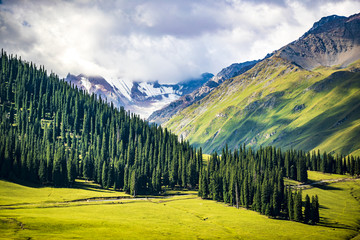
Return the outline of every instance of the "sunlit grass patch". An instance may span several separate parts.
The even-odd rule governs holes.
[[[303,190],[303,195],[319,195],[321,223],[315,226],[283,220],[271,219],[250,210],[236,208],[225,204],[210,200],[203,200],[197,197],[196,192],[184,190],[166,191],[169,196],[149,196],[139,199],[122,199],[114,201],[78,202],[54,202],[43,205],[51,188],[41,188],[27,187],[4,181],[0,181],[0,192],[15,194],[11,199],[16,202],[32,202],[34,204],[10,209],[0,207],[0,236],[4,239],[24,239],[28,238],[39,239],[237,239],[346,239],[356,236],[360,212],[359,204],[354,197],[360,197],[360,181],[355,181],[334,183],[327,185],[323,188],[314,187],[310,189]],[[110,196],[122,194],[115,191],[101,190],[104,192],[97,192],[96,188],[84,189],[53,189],[53,200],[59,201],[63,198],[70,199],[106,195]],[[309,173],[310,176],[316,175],[316,179],[324,178],[321,173]],[[5,199],[1,194],[2,203]],[[11,187],[15,191],[8,191]],[[74,196],[76,191],[81,192]]]

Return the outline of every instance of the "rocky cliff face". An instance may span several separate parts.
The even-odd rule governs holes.
[[[200,100],[206,96],[214,89],[227,79],[229,79],[233,77],[241,74],[252,68],[259,60],[253,60],[255,61],[250,61],[242,63],[235,63],[223,69],[215,76],[214,76],[203,85],[190,93],[185,95],[162,108],[162,109],[155,111],[149,116],[148,121],[158,124],[168,121],[173,115],[197,101]]]
[[[320,66],[330,66],[339,65],[340,67],[344,67],[358,59],[360,54],[360,13],[349,17],[331,16],[322,18],[321,20],[315,23],[312,28],[299,39],[285,46],[276,52],[275,55],[288,60],[306,69],[310,70]]]

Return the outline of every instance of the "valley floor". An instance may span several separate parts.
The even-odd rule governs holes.
[[[283,220],[271,219],[252,211],[234,208],[224,204],[209,200],[203,200],[197,197],[196,192],[189,191],[175,192],[168,192],[168,196],[132,198],[122,192],[100,189],[96,185],[79,180],[72,189],[44,187],[44,188],[24,186],[0,180],[0,239],[170,239],[349,239],[354,238],[359,239],[360,217],[360,179],[348,179],[344,181],[328,182],[324,185],[314,184],[309,188],[303,189],[303,195],[319,195],[321,223],[315,226]],[[315,182],[327,179],[339,179],[343,177],[309,172],[309,178]]]

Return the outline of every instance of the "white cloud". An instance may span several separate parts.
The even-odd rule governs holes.
[[[325,16],[334,14],[348,16],[355,13],[355,9],[360,9],[360,2],[355,0],[333,1],[290,0],[266,1],[226,0],[220,1],[200,0],[196,1],[186,0],[157,0],[149,1],[143,0],[121,1],[109,0],[105,1],[71,0],[62,1],[4,0],[0,7],[0,46],[10,53],[21,55],[25,59],[40,64],[64,77],[69,72],[76,74],[98,74],[110,79],[121,78],[129,80],[159,80],[163,82],[174,82],[198,75],[206,71],[216,73],[232,63],[262,58],[267,54],[298,38],[311,27],[314,22]]]

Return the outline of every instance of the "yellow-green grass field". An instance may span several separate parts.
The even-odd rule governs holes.
[[[28,187],[0,180],[0,239],[167,239],[350,239],[357,236],[360,222],[360,205],[356,198],[360,200],[360,180],[352,179],[351,181],[332,183],[323,186],[310,188],[303,191],[303,196],[317,194],[320,202],[321,223],[315,226],[283,220],[271,219],[249,210],[239,209],[210,200],[200,200],[194,191],[182,191],[180,195],[131,199],[125,198],[107,201],[73,201],[71,200],[99,197],[118,197],[127,195],[121,192],[98,189],[96,185],[78,181],[76,189],[56,188],[47,187],[41,188]],[[314,173],[316,180],[321,180],[321,173]],[[167,194],[177,194],[177,190]],[[324,175],[324,179],[329,176]]]
[[[337,174],[325,173],[314,171],[308,171],[308,178],[309,180],[314,182],[324,180],[330,180],[341,179],[345,179],[351,177],[348,175],[343,175]]]
[[[42,187],[28,187],[21,185],[5,181],[1,181],[0,186],[0,206],[9,205],[17,205],[26,204],[33,203],[31,204],[52,203],[70,201],[81,199],[85,199],[97,197],[101,197],[105,198],[110,197],[124,197],[128,195],[123,192],[102,189],[95,184],[82,180],[77,180],[73,188],[64,188]]]

